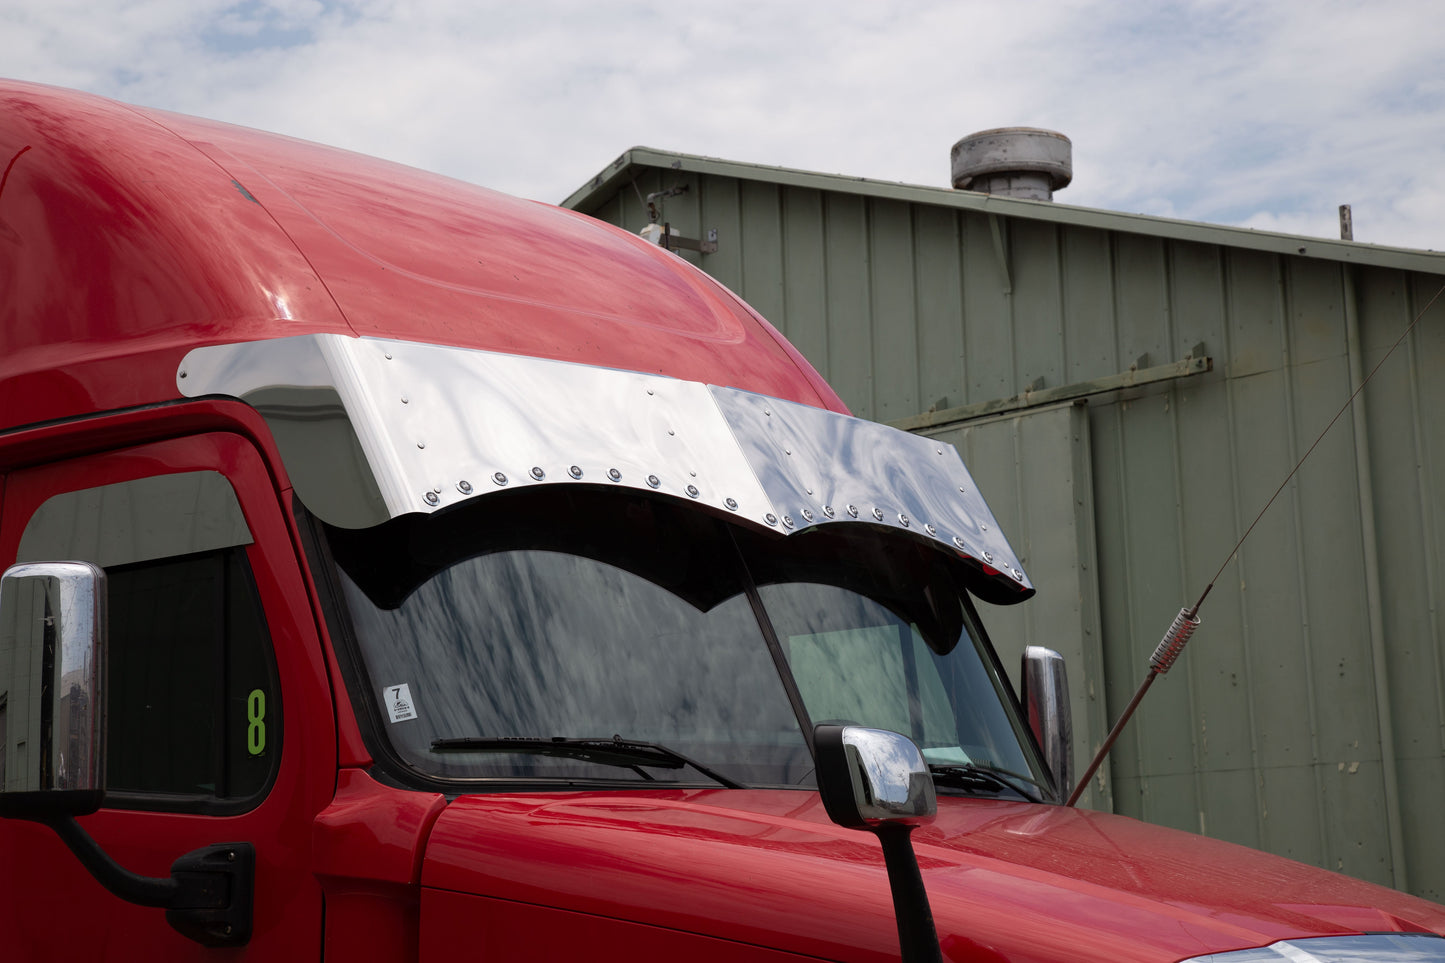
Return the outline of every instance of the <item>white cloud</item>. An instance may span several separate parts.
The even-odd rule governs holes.
[[[502,3],[279,0],[146,0],[116,8],[59,0],[0,10],[0,61],[9,74],[337,144],[546,200],[559,200],[633,144],[802,168],[941,185],[948,181],[948,148],[962,135],[991,126],[1028,125],[1060,129],[1074,140],[1076,175],[1060,202],[1333,235],[1338,203],[1354,204],[1357,238],[1391,244],[1444,248],[1445,201],[1429,177],[1445,156],[1445,75],[1436,63],[1445,33],[1426,0],[1391,0],[1366,6],[1336,2],[1243,3],[1203,0],[1150,6],[1077,0],[1031,4],[836,2],[684,4],[653,1]]]

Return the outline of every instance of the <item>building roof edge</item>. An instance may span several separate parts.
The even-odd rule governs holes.
[[[559,205],[589,214],[620,184],[636,177],[635,168],[659,168],[951,208],[994,215],[1262,251],[1272,253],[1445,275],[1445,253],[1291,234],[1040,201],[1019,199],[946,188],[769,166],[637,146],[627,150]]]

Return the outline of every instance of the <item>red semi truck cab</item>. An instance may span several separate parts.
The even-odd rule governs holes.
[[[819,732],[896,731],[916,745],[908,799],[937,795],[935,818],[905,818],[944,960],[1445,960],[1445,909],[1416,898],[1228,844],[1061,805],[1066,768],[1030,727],[973,602],[1023,603],[1034,589],[953,448],[853,418],[811,366],[747,305],[669,252],[582,216],[335,149],[36,85],[0,83],[0,459],[0,772],[0,949],[7,960],[833,959],[896,960],[900,938],[879,838],[833,821],[817,786],[831,778]]]

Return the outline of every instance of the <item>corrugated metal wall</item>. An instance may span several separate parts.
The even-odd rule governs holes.
[[[1053,644],[1072,655],[1079,742],[1096,744],[1142,678],[1152,649],[1177,610],[1197,598],[1237,540],[1346,399],[1445,281],[1439,276],[1041,220],[676,170],[646,169],[593,214],[636,231],[647,221],[638,195],[686,183],[689,193],[665,200],[664,219],[690,237],[717,229],[718,252],[687,256],[755,305],[819,368],[857,414],[884,422],[1184,359],[1202,341],[1213,372],[1090,397],[1082,427],[1035,429],[1030,410],[979,424],[929,428],[960,446],[1038,586],[1041,596],[1022,613],[993,613],[1000,648],[1012,653],[1026,641]],[[1436,304],[1361,394],[1362,416],[1346,412],[1224,570],[1201,612],[1203,624],[1178,666],[1157,683],[1088,800],[1140,818],[1254,846],[1445,902],[1445,614],[1445,305]],[[1077,498],[1071,513],[1042,513],[1036,489],[1054,474],[1071,480],[1049,498]]]

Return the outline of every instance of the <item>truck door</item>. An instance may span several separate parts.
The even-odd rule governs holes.
[[[220,431],[29,468],[8,474],[0,526],[0,562],[82,559],[100,564],[108,573],[109,641],[106,799],[102,810],[79,821],[113,859],[132,872],[166,877],[175,858],[207,844],[247,841],[256,851],[253,934],[245,948],[208,949],[171,930],[162,910],[126,904],[101,888],[47,826],[0,819],[0,956],[8,960],[107,960],[320,959],[322,895],[309,866],[311,821],[334,793],[336,761],[332,707],[314,618],[275,486],[259,453],[241,436]]]

